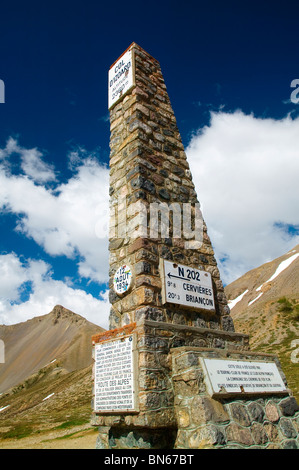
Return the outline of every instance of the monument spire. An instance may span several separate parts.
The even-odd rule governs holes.
[[[109,244],[110,330],[94,336],[94,411],[92,423],[99,427],[97,449],[147,448],[186,449],[209,448],[274,448],[297,447],[295,421],[298,417],[298,405],[291,395],[277,356],[249,351],[249,336],[235,332],[212,246],[202,214],[183,145],[158,61],[133,42],[110,69],[108,88],[110,116],[110,240]]]
[[[110,70],[109,87],[110,120],[111,124],[110,185],[112,233],[110,240],[110,300],[112,304],[110,319],[110,328],[124,325],[148,316],[172,323],[180,323],[195,326],[210,327],[233,331],[233,326],[213,250],[201,212],[191,173],[159,63],[134,42],[119,60],[114,63]],[[206,272],[210,295],[203,290],[187,290],[191,286],[186,282],[197,281],[188,277],[182,290],[179,278],[167,278],[173,283],[165,286],[160,274],[164,267],[160,259]],[[114,277],[120,262],[129,267],[134,267],[132,274],[132,284],[125,298],[112,288],[115,284]],[[185,302],[193,311],[179,309],[184,294]],[[209,301],[213,308],[206,308]],[[166,274],[175,276],[174,272]],[[165,298],[165,294],[172,297]]]

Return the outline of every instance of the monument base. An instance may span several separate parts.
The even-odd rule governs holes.
[[[95,398],[92,424],[99,427],[97,449],[179,449],[224,448],[299,448],[298,433],[299,407],[287,388],[286,381],[276,356],[267,354],[250,352],[248,342],[248,336],[232,332],[191,327],[147,320],[105,332],[93,337],[94,349],[104,344],[110,355],[115,354],[109,363],[114,364],[106,378],[95,360],[94,375]],[[125,343],[133,345],[123,364],[117,361],[117,351],[125,347]],[[216,373],[224,379],[217,389]],[[218,361],[214,370],[208,364],[211,359]]]
[[[182,449],[220,448],[238,449],[245,448],[278,449],[299,448],[298,430],[299,408],[294,398],[286,387],[284,391],[272,392],[245,392],[241,390],[237,392],[229,392],[224,388],[217,393],[213,395],[207,376],[207,371],[204,365],[204,360],[213,358],[218,363],[240,364],[240,368],[246,365],[258,364],[257,369],[246,371],[247,374],[257,374],[251,377],[258,381],[262,377],[258,374],[263,374],[261,365],[276,364],[285,384],[285,379],[277,357],[273,355],[258,353],[221,350],[183,347],[171,350],[173,369],[172,379],[174,384],[175,398],[174,404],[177,420],[178,430],[175,444],[175,448]],[[232,369],[235,374],[243,374],[242,370]],[[230,380],[238,379],[238,375],[231,375]],[[229,372],[225,369],[217,372]],[[263,383],[266,389],[268,384]],[[269,377],[262,375],[263,379]],[[258,382],[254,383],[258,388]]]

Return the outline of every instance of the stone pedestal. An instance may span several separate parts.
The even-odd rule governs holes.
[[[181,449],[223,448],[238,449],[252,448],[257,449],[285,449],[298,448],[298,429],[299,419],[298,406],[294,398],[287,393],[273,394],[269,393],[243,394],[227,394],[223,391],[223,397],[219,394],[217,398],[212,398],[207,389],[204,371],[201,364],[201,358],[208,358],[227,359],[256,362],[261,361],[267,363],[276,362],[282,376],[284,376],[277,358],[272,355],[245,351],[241,352],[232,350],[209,348],[196,348],[183,347],[172,350],[172,376],[175,399],[174,404],[178,428],[175,447]]]
[[[135,387],[137,407],[135,411],[123,413],[94,413],[92,424],[99,427],[97,449],[158,449],[257,448],[281,449],[298,448],[299,407],[289,390],[276,394],[267,393],[239,394],[222,393],[213,398],[207,385],[206,373],[202,366],[201,358],[210,358],[250,361],[250,363],[275,362],[285,383],[285,378],[277,357],[272,355],[251,352],[248,347],[248,337],[238,333],[176,325],[148,320],[144,320],[119,329],[111,330],[93,337],[94,345],[130,335],[136,335],[137,360],[135,372],[137,380]]]
[[[139,448],[158,449],[266,447],[298,447],[298,406],[285,386],[283,393],[271,395],[226,394],[213,396],[209,388],[207,374],[202,365],[203,358],[232,359],[246,361],[276,362],[281,370],[276,357],[250,352],[248,336],[235,332],[207,228],[201,213],[191,174],[159,64],[134,42],[112,66],[109,82],[111,137],[110,144],[110,264],[109,279],[111,311],[109,331],[93,337],[94,348],[100,350],[103,345],[116,351],[122,351],[121,341],[127,342],[131,357],[124,365],[115,359],[111,360],[111,378],[102,372],[101,357],[97,358],[94,378],[96,395],[92,423],[99,427],[98,448],[105,449]],[[165,273],[165,260],[171,264],[172,272]],[[202,276],[208,277],[210,287],[203,287]],[[188,231],[184,223],[186,214],[190,216]],[[168,289],[173,289],[170,296],[166,295]]]

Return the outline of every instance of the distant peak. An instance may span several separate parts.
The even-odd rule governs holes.
[[[69,310],[61,305],[56,305],[50,313],[49,316],[50,314],[53,318],[53,323],[56,324],[59,320],[60,319],[64,318],[65,319],[67,318],[72,320],[73,319],[76,317],[78,318],[82,318],[81,316],[76,314],[70,310]]]
[[[57,315],[57,314],[60,315],[63,313],[74,313],[72,312],[61,305],[56,305],[50,313],[50,314]]]

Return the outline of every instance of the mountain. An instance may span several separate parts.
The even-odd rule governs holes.
[[[91,336],[105,330],[89,322],[81,316],[57,304],[50,313],[18,324],[6,326],[0,325],[0,337],[5,343],[5,363],[0,363],[0,447],[4,448],[10,436],[16,439],[18,449],[20,437],[29,436],[36,436],[52,429],[66,433],[65,429],[77,427],[82,431],[86,426],[90,427],[92,388],[92,345]]]
[[[299,397],[299,373],[298,369],[299,355],[299,244],[291,250],[285,254],[248,272],[241,277],[225,287],[225,292],[237,332],[249,334],[251,349],[276,354],[279,358],[289,385],[298,401]]]
[[[13,325],[0,325],[0,337],[3,341],[5,346],[5,363],[1,365],[0,394],[23,381],[33,374],[53,361],[59,362],[65,371],[69,372],[86,367],[91,363],[92,352],[91,347],[91,336],[104,329],[89,322],[84,318],[57,304],[51,312],[45,315],[33,318],[25,322]]]

